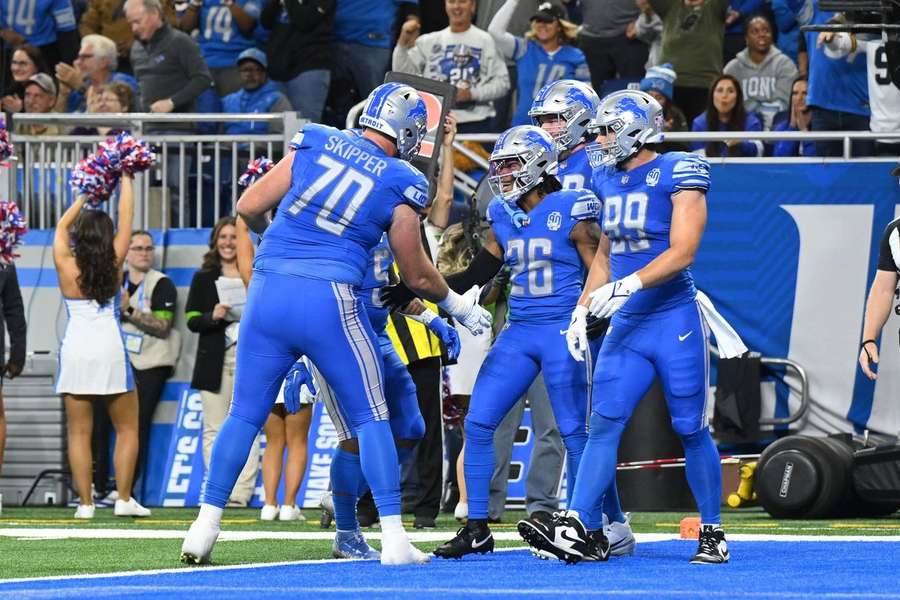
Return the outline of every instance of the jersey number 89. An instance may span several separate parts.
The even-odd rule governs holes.
[[[621,253],[627,251],[635,252],[648,249],[651,245],[644,231],[646,219],[648,198],[646,193],[637,192],[627,194],[624,199],[620,196],[605,197],[604,204],[603,229],[611,241],[610,253]]]

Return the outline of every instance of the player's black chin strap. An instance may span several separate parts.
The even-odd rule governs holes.
[[[468,268],[461,272],[445,277],[450,288],[457,293],[464,293],[476,285],[482,286],[488,283],[500,270],[504,262],[486,250],[482,248],[472,261]],[[404,307],[417,295],[401,281],[399,284],[386,287],[382,290],[381,299],[384,304],[392,310]]]

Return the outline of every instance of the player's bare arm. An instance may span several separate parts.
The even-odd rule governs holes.
[[[424,299],[435,302],[442,300],[448,295],[449,287],[426,255],[421,241],[419,217],[413,209],[406,205],[399,205],[394,211],[391,227],[388,232],[389,242],[400,272],[401,277],[408,287]]]
[[[673,207],[670,235],[670,247],[644,267],[636,272],[644,288],[657,286],[667,281],[692,264],[700,244],[705,227],[707,216],[706,199],[704,193],[698,190],[682,190],[672,195],[671,199]]]
[[[609,257],[610,251],[609,240],[596,223],[581,222],[573,230],[573,237],[576,241],[576,246],[586,266],[589,270],[578,304],[584,306],[588,305],[590,301],[589,295],[595,290],[608,282],[610,277]],[[581,243],[574,237],[579,230],[594,240],[591,245],[587,242]],[[595,248],[593,254],[588,257],[587,252],[591,247]]]
[[[858,358],[863,373],[870,379],[875,380],[877,375],[873,368],[879,361],[878,345],[875,341],[885,324],[890,313],[891,307],[898,282],[898,275],[896,271],[877,270],[874,280],[867,299],[864,321],[863,335]]]
[[[265,177],[261,178],[248,188],[239,199],[236,207],[238,215],[245,221],[249,229],[259,234],[263,234],[269,223],[268,212],[277,205],[289,191],[291,184],[291,172],[294,158],[296,154],[292,152],[280,160],[272,170]]]

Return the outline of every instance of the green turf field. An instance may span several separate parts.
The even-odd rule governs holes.
[[[150,531],[185,531],[196,514],[196,509],[154,508],[153,517],[146,519],[124,519],[113,517],[111,509],[98,509],[96,518],[89,522],[72,520],[73,508],[13,508],[5,507],[0,519],[0,579],[73,574],[115,572],[144,569],[176,568],[181,566],[177,560],[181,541],[179,537],[168,539],[74,539],[38,539],[23,531],[22,537],[9,530],[44,528],[89,530],[130,529]],[[724,511],[723,523],[728,533],[754,533],[828,535],[900,535],[900,514],[880,519],[820,520],[776,521],[758,509]],[[221,565],[330,558],[329,540],[253,539],[237,541],[223,541],[216,546],[213,563]],[[227,509],[222,531],[324,533],[318,526],[319,510],[303,511],[309,520],[305,523],[260,522],[257,509]],[[684,513],[632,513],[632,525],[636,533],[677,533]],[[515,523],[525,513],[512,511],[506,513],[503,523],[492,525],[494,532],[515,532]],[[449,540],[458,525],[451,516],[440,515],[437,531],[446,532]],[[438,542],[417,543],[424,550],[432,550]],[[498,542],[498,547],[520,545],[515,541]],[[405,524],[412,530],[411,520]]]

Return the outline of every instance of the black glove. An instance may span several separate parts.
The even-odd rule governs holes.
[[[588,339],[592,341],[605,335],[610,323],[610,319],[607,318],[603,319],[599,319],[590,314],[586,318],[586,331]]]
[[[389,308],[392,312],[402,308],[418,296],[413,292],[401,281],[399,284],[382,287],[379,298],[383,306]]]

